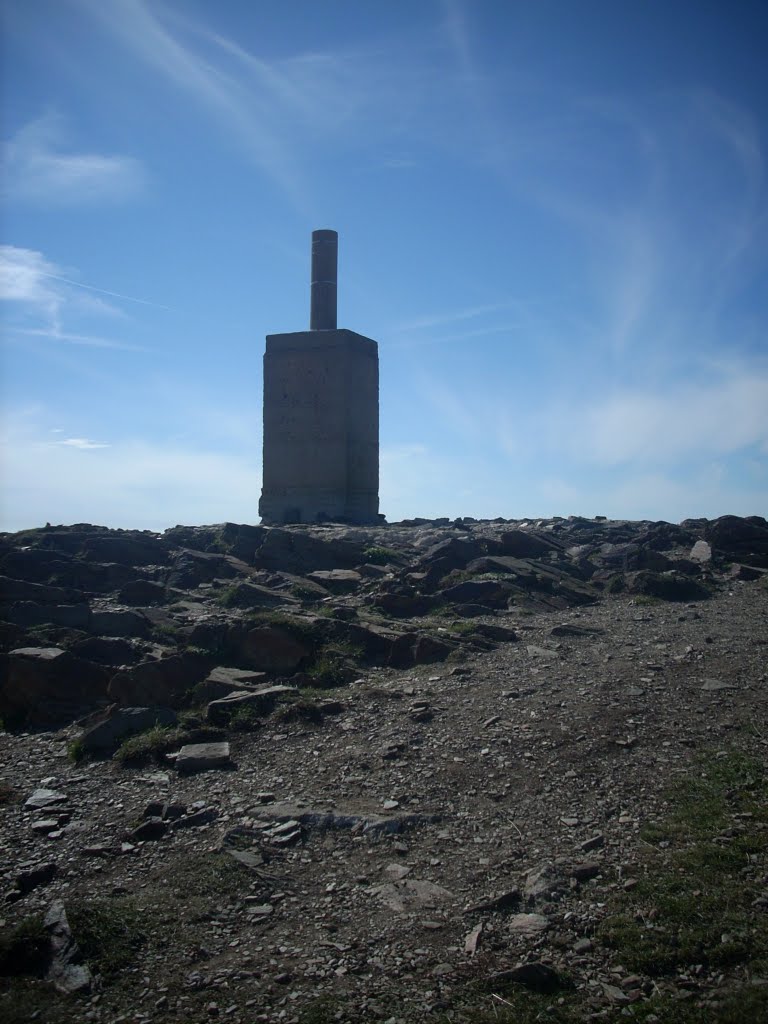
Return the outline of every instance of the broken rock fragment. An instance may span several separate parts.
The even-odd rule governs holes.
[[[536,937],[548,929],[550,924],[549,919],[543,915],[532,913],[513,914],[509,920],[508,924],[511,931],[520,935],[532,937]]]
[[[90,970],[87,965],[80,963],[80,952],[69,925],[64,905],[60,900],[50,904],[43,923],[50,936],[51,963],[46,977],[60,993],[68,994],[89,990],[93,980]]]
[[[368,893],[376,897],[389,909],[397,913],[404,913],[411,910],[436,908],[452,899],[452,894],[445,888],[429,881],[406,879],[398,882],[387,883],[369,888]]]
[[[24,805],[26,809],[35,810],[42,809],[57,805],[65,802],[69,799],[66,794],[56,791],[44,788],[39,788],[34,791],[26,801]]]

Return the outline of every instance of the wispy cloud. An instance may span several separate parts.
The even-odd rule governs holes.
[[[71,205],[120,202],[136,197],[143,190],[146,179],[144,167],[137,159],[128,156],[76,151],[69,137],[65,119],[56,113],[48,113],[24,126],[4,147],[4,189],[10,198],[52,205]]]
[[[268,64],[248,54],[235,44],[195,24],[189,19],[178,18],[188,31],[207,38],[210,47],[226,51],[248,66],[259,82],[258,87],[243,81],[242,77],[207,53],[197,50],[161,19],[158,11],[140,0],[116,0],[106,8],[99,0],[79,0],[83,8],[137,57],[175,87],[192,96],[214,119],[231,133],[253,161],[297,201],[303,203],[304,187],[298,166],[278,127],[286,106],[294,107],[298,97],[290,88],[291,83],[273,71]]]
[[[722,310],[732,296],[740,291],[761,264],[768,235],[768,197],[760,130],[752,114],[711,91],[679,89],[631,97],[563,95],[540,115],[535,131],[524,122],[518,127],[528,143],[516,148],[514,159],[499,159],[495,169],[508,188],[559,227],[571,247],[581,253],[585,303],[591,310],[591,335],[612,359],[642,353],[646,361],[660,351],[688,348],[694,336],[700,349],[713,338],[722,346]]]
[[[9,330],[14,334],[31,337],[48,338],[55,341],[95,348],[112,349],[130,351],[144,351],[143,347],[120,341],[95,335],[80,334],[64,331],[55,326],[44,328],[28,328],[11,326]]]
[[[426,314],[396,325],[395,330],[399,332],[429,329],[435,327],[441,327],[458,322],[472,319],[511,308],[511,303],[495,303],[470,307],[446,313]]]
[[[383,162],[383,166],[389,169],[398,170],[409,170],[415,168],[419,165],[417,161],[413,159],[404,157],[388,157]]]
[[[43,271],[41,271],[41,276],[46,277],[50,279],[76,288],[85,290],[129,302],[167,310],[171,308],[163,304],[140,298],[122,293],[101,288],[75,280]],[[98,308],[102,309],[109,308],[110,311],[114,311],[112,307],[107,307],[102,304]]]
[[[140,346],[117,339],[78,330],[71,330],[65,323],[102,315],[122,315],[122,310],[89,294],[95,292],[133,302],[144,301],[77,282],[65,271],[38,251],[4,244],[0,248],[0,298],[16,311],[14,317],[6,317],[6,330],[17,336],[48,338],[56,342],[107,349],[139,350]]]
[[[447,45],[439,46],[431,34],[377,39],[364,47],[345,46],[278,56],[271,52],[247,49],[241,42],[215,30],[185,7],[172,7],[139,0],[78,0],[79,7],[110,36],[162,81],[185,95],[209,121],[213,131],[220,132],[303,212],[312,205],[314,176],[309,169],[320,154],[338,157],[341,149],[361,150],[370,145],[376,166],[381,166],[383,145],[402,153],[404,135],[413,139],[416,149],[422,147],[427,133],[435,135],[437,123],[448,138],[453,127],[448,96],[456,86],[444,76]],[[385,162],[390,167],[413,166],[415,160],[409,151],[406,157]]]

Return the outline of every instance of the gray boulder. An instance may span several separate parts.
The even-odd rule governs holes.
[[[110,699],[124,706],[136,707],[159,706],[177,708],[183,705],[188,691],[205,678],[210,670],[212,663],[208,656],[196,653],[187,652],[151,661],[142,662],[115,674],[109,682],[108,693]]]
[[[140,733],[156,725],[169,726],[175,725],[178,721],[176,713],[172,709],[161,707],[126,707],[124,708],[113,708],[104,713],[102,720],[88,726],[78,737],[82,749],[89,753],[100,753],[114,750],[126,737]]]
[[[298,636],[287,627],[276,625],[264,625],[246,631],[238,637],[237,646],[238,658],[245,664],[257,670],[280,674],[294,672],[312,653],[313,648],[310,642],[304,638]]]
[[[95,610],[91,612],[90,629],[93,634],[115,637],[148,637],[151,630],[151,624],[145,616],[133,610],[107,609],[105,610]]]
[[[365,544],[348,538],[330,535],[320,536],[301,530],[277,528],[265,529],[262,542],[255,554],[255,564],[261,567],[293,573],[306,574],[315,570],[330,570],[340,568],[353,568],[365,560],[364,556]]]
[[[91,627],[91,611],[88,603],[70,604],[39,604],[32,601],[18,601],[11,605],[4,613],[5,619],[14,624],[28,628],[43,625],[53,625],[86,630]]]

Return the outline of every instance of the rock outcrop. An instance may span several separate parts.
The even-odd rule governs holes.
[[[4,652],[0,682],[0,713],[8,724],[55,724],[111,701],[125,707],[187,707],[212,668],[265,673],[270,680],[343,681],[360,665],[410,666],[443,660],[511,641],[502,628],[493,632],[489,618],[582,607],[619,593],[650,600],[689,602],[707,599],[725,579],[755,579],[768,569],[768,524],[763,518],[726,516],[714,521],[689,520],[679,524],[558,518],[534,521],[415,520],[383,526],[261,527],[233,524],[205,527],[174,527],[162,535],[85,525],[51,527],[0,536],[0,643]]]

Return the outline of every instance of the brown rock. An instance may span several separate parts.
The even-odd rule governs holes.
[[[106,669],[79,658],[59,648],[19,648],[3,656],[7,670],[5,681],[0,684],[0,715],[8,723],[34,722],[38,723],[66,721],[82,713],[83,708],[105,697],[109,673]]]

